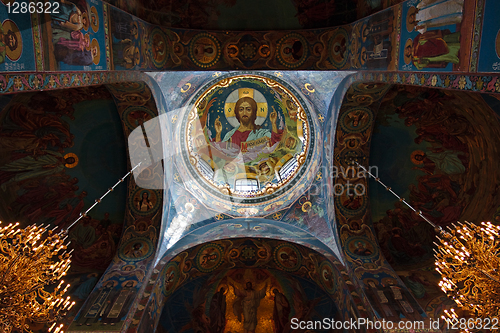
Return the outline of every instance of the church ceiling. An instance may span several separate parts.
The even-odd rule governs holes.
[[[378,175],[384,183],[405,198],[428,218],[439,226],[446,227],[457,221],[470,221],[476,223],[487,220],[498,224],[500,195],[498,191],[498,173],[500,137],[500,110],[498,100],[488,95],[398,86],[394,86],[387,94],[376,117],[370,153],[370,166],[377,166]],[[369,188],[372,217],[381,251],[422,306],[429,314],[433,313],[444,296],[437,285],[440,277],[434,270],[433,245],[436,236],[432,227],[399,202],[379,184],[372,180]]]
[[[326,145],[320,144],[327,133],[330,139],[335,116],[329,113],[336,109],[331,103],[334,91],[344,76],[337,73],[292,72],[246,74],[236,72],[213,75],[199,73],[174,74],[170,76],[155,75],[171,109],[164,115],[166,123],[172,124],[174,134],[172,140],[178,144],[168,150],[173,156],[172,180],[169,184],[172,200],[164,207],[164,218],[168,228],[162,248],[168,249],[185,235],[196,233],[196,229],[218,222],[227,221],[227,226],[205,232],[219,238],[225,233],[237,234],[246,227],[245,221],[231,220],[241,218],[252,218],[256,233],[270,237],[276,233],[297,233],[297,227],[316,237],[333,249],[336,241],[330,225],[333,203],[327,196],[328,172],[321,166],[328,163],[323,155]],[[255,101],[256,111],[252,126],[258,126],[262,136],[251,139],[245,138],[232,142],[234,134],[251,132],[239,131],[240,125],[234,110],[239,99]]]
[[[20,227],[43,223],[53,227],[66,228],[79,217],[80,213],[92,205],[95,198],[101,197],[113,183],[126,174],[126,147],[120,118],[112,97],[104,86],[45,92],[28,93],[1,97],[0,133],[0,214],[3,223],[20,222]],[[77,303],[68,317],[74,316],[115,255],[122,232],[127,196],[126,189],[123,185],[88,214],[68,235],[74,249],[72,263],[66,281],[73,285],[69,292]]]
[[[237,331],[241,330],[242,324],[237,318],[240,311],[238,300],[241,293],[251,283],[254,290],[262,292],[260,305],[255,306],[259,316],[257,332],[272,332],[274,324],[290,325],[289,321],[280,320],[280,316],[293,316],[305,321],[324,317],[340,319],[357,312],[355,304],[361,300],[350,295],[344,281],[343,266],[330,255],[324,255],[303,246],[273,239],[251,238],[233,238],[194,246],[180,253],[164,264],[159,277],[161,284],[153,290],[147,306],[151,315],[160,318],[159,332],[178,331],[184,328],[195,331],[223,324],[216,332]],[[288,313],[276,313],[276,297],[283,297],[282,303]],[[234,291],[233,284],[238,290]]]
[[[282,30],[323,28],[346,24],[403,1],[401,0],[277,0],[271,1],[217,0],[204,1],[200,0],[192,0],[180,2],[171,0],[154,1],[150,0],[109,0],[108,2],[151,23],[177,28],[216,30]]]

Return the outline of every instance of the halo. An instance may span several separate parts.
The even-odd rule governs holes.
[[[8,57],[11,61],[17,61],[21,56],[23,47],[23,43],[21,33],[15,22],[9,19],[6,19],[2,24],[3,29],[4,33],[6,33],[10,30],[14,33],[17,39],[17,47],[15,50],[11,51],[9,47],[5,46],[7,58]]]
[[[266,99],[261,92],[255,89],[251,88],[239,88],[230,93],[226,99],[224,107],[224,111],[226,118],[230,124],[234,127],[238,127],[240,124],[235,115],[234,109],[237,101],[243,97],[250,97],[254,99],[257,104],[257,117],[255,121],[256,125],[262,125],[267,117],[268,111],[268,104]]]
[[[410,64],[411,62],[411,57],[408,57],[405,53],[406,48],[409,46],[413,47],[413,42],[411,38],[409,38],[406,42],[403,50],[404,60],[406,64]]]
[[[302,210],[303,212],[307,212],[311,209],[312,205],[311,202],[308,201],[306,202],[302,205]]]
[[[90,12],[90,23],[93,31],[96,32],[99,30],[99,18],[97,10],[95,6],[92,6]],[[92,18],[93,17],[97,18],[96,19],[96,23],[94,25]]]
[[[416,23],[410,23],[409,20],[410,15],[415,14],[416,14],[417,9],[413,6],[411,6],[408,11],[406,18],[406,27],[408,32],[412,32],[414,29],[416,25]]]
[[[418,155],[425,155],[424,151],[420,150],[414,150],[416,151],[412,152],[411,157],[412,162],[417,165],[423,164],[423,161],[418,161],[415,157]]]
[[[86,25],[85,23],[81,23],[83,24],[83,28],[86,32],[89,28],[89,16],[87,11],[86,11],[82,13],[82,22],[84,22],[84,17],[86,20],[85,19]]]
[[[189,203],[186,203],[185,206],[186,211],[190,213],[192,213],[194,210],[194,208],[193,204]]]
[[[138,283],[137,281],[133,280],[128,280],[126,281],[125,281],[122,283],[121,284],[122,287],[125,287],[127,283],[132,282],[133,282],[133,286],[131,287],[135,287]]]
[[[125,265],[121,267],[121,270],[124,271],[126,267],[132,267],[132,271],[133,270],[137,267],[134,265]]]
[[[93,63],[96,65],[98,65],[100,61],[100,49],[98,41],[94,38],[91,43],[91,50],[93,46],[97,47],[97,52],[96,56],[93,56]]]
[[[135,27],[136,31],[137,32],[133,35],[134,39],[138,39],[139,35],[139,27],[137,21],[132,21],[131,26],[134,27]]]
[[[395,285],[399,285],[398,284],[397,280],[393,277],[386,277],[382,278],[382,283],[385,284],[389,284],[389,282],[393,282]]]
[[[66,163],[65,166],[68,168],[72,168],[76,167],[79,161],[79,159],[76,154],[72,153],[69,153],[64,156],[64,159],[66,159],[70,157],[73,157],[75,160],[75,162],[71,164]]]
[[[500,58],[500,29],[497,33],[496,37],[495,46],[496,53],[499,58]]]
[[[363,24],[360,34],[362,38],[362,42],[366,42],[367,36],[364,35],[364,32],[367,27],[367,23],[366,23],[364,24]]]
[[[367,51],[365,47],[363,45],[361,52],[360,60],[362,65],[365,65],[366,61],[367,60],[363,58],[364,54],[366,56]]]
[[[140,192],[140,196],[138,196],[142,199],[143,194],[146,193],[148,194],[148,198],[150,198],[150,191],[148,190],[144,190]]]
[[[86,50],[89,51],[91,48],[90,38],[90,34],[88,32],[83,36],[86,37],[88,36],[89,40],[89,44],[87,48],[86,46]]]
[[[363,280],[364,284],[368,286],[369,284],[369,282],[374,282],[375,285],[377,285],[381,283],[377,280],[373,278],[366,278],[364,279]]]
[[[106,285],[110,282],[114,283],[113,284],[112,288],[116,287],[118,285],[118,281],[114,280],[110,280],[106,281],[102,283],[102,287],[106,287]]]

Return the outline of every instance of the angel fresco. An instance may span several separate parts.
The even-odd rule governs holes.
[[[0,171],[5,172],[13,173],[13,175],[7,175],[4,180],[1,186],[2,190],[6,190],[8,185],[14,183],[34,178],[44,177],[56,174],[62,172],[67,165],[72,165],[77,160],[71,156],[67,157],[60,153],[48,150],[44,151],[42,156],[35,158],[32,156],[26,156],[6,164],[0,167]]]

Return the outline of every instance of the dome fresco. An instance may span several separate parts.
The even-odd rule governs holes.
[[[275,78],[247,74],[232,76],[223,76],[214,83],[207,84],[193,97],[194,103],[189,104],[179,129],[180,169],[185,182],[194,178],[191,185],[195,196],[215,209],[222,210],[226,215],[242,216],[268,215],[287,203],[296,199],[300,194],[292,190],[299,183],[309,183],[313,180],[309,175],[313,174],[319,163],[310,166],[309,162],[319,153],[312,148],[317,136],[312,115],[306,103],[297,93],[293,94],[290,86],[280,82]]]

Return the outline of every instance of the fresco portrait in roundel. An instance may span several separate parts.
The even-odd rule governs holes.
[[[239,80],[236,84],[213,90],[201,96],[196,103],[197,117],[191,117],[188,133],[190,144],[190,156],[191,164],[195,165],[204,178],[217,187],[226,186],[227,194],[242,194],[251,196],[269,186],[283,184],[296,173],[300,165],[298,156],[305,152],[307,142],[303,123],[307,122],[300,118],[301,107],[296,99],[284,89],[263,87],[263,83],[257,84]],[[192,162],[193,157],[197,162]]]

